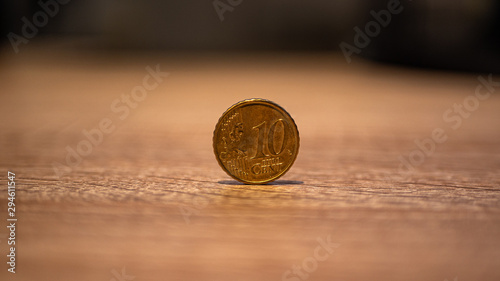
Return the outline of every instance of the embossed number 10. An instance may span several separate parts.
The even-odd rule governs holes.
[[[253,127],[252,129],[256,129],[258,132],[258,139],[257,143],[256,154],[250,159],[265,157],[269,156],[270,154],[275,155],[279,155],[283,150],[285,146],[286,142],[285,123],[283,119],[279,119],[273,123],[267,131],[267,120],[258,125]],[[281,125],[282,131],[281,144],[278,145],[278,149],[276,149],[276,145],[274,142],[276,133],[279,133],[278,129],[278,125]],[[267,145],[267,153],[265,151]]]

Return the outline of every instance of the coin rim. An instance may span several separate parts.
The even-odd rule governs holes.
[[[240,101],[234,104],[230,107],[222,114],[217,123],[214,130],[213,135],[213,148],[215,157],[219,165],[229,176],[238,181],[247,184],[263,184],[271,182],[279,178],[289,171],[293,165],[298,155],[300,144],[300,137],[298,128],[294,120],[290,114],[282,107],[276,103],[272,101],[266,99],[260,98],[252,98]],[[269,104],[275,107],[280,110],[291,119],[293,125],[295,129],[297,136],[297,144],[296,148],[294,152],[294,156],[290,164],[286,169],[277,175],[269,179],[260,181],[250,181],[238,178],[230,173],[223,164],[219,158],[217,153],[216,144],[216,133],[220,127],[221,122],[228,113],[232,110],[246,103],[256,103]]]

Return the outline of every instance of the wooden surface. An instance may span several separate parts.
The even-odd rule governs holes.
[[[282,280],[284,272],[312,258],[321,238],[337,243],[338,247],[310,273],[307,280],[500,280],[500,88],[469,115],[455,131],[443,117],[443,113],[473,94],[478,84],[477,75],[422,71],[363,63],[346,64],[341,57],[321,55],[253,55],[243,56],[163,55],[143,57],[128,55],[94,55],[32,48],[15,55],[4,51],[0,68],[1,102],[1,168],[0,220],[6,225],[6,170],[17,173],[17,274],[8,274],[5,263],[7,251],[6,236],[0,237],[2,263],[1,280],[120,280],[113,275],[124,270],[127,280]],[[237,101],[252,97],[268,98],[283,106],[295,119],[301,135],[301,145],[297,161],[288,173],[274,184],[252,186],[239,184],[226,175],[217,164],[212,151],[212,133],[216,122],[225,109]],[[142,83],[147,66],[157,66],[171,74],[122,121],[110,108],[113,101]],[[66,166],[67,145],[74,149],[85,137],[81,131],[96,128],[104,118],[109,118],[116,127],[81,163],[58,177],[53,168],[54,161]],[[414,172],[402,178],[398,171],[401,155],[406,158],[417,149],[414,141],[431,137],[435,128],[442,128],[447,136]]]

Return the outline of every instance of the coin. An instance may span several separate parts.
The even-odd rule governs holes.
[[[215,128],[213,138],[213,147],[216,158],[220,166],[228,175],[237,180],[249,184],[261,184],[273,181],[285,174],[293,164],[297,156],[299,147],[299,133],[293,118],[281,106],[269,100],[253,98],[241,101],[228,108],[220,118]]]

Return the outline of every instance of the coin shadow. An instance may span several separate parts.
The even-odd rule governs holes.
[[[270,185],[268,186],[277,185],[297,185],[304,184],[304,182],[303,181],[283,180],[277,180],[275,181],[263,184],[261,185]],[[250,185],[252,184],[247,184],[234,180],[222,180],[217,182],[220,184],[229,185]]]

